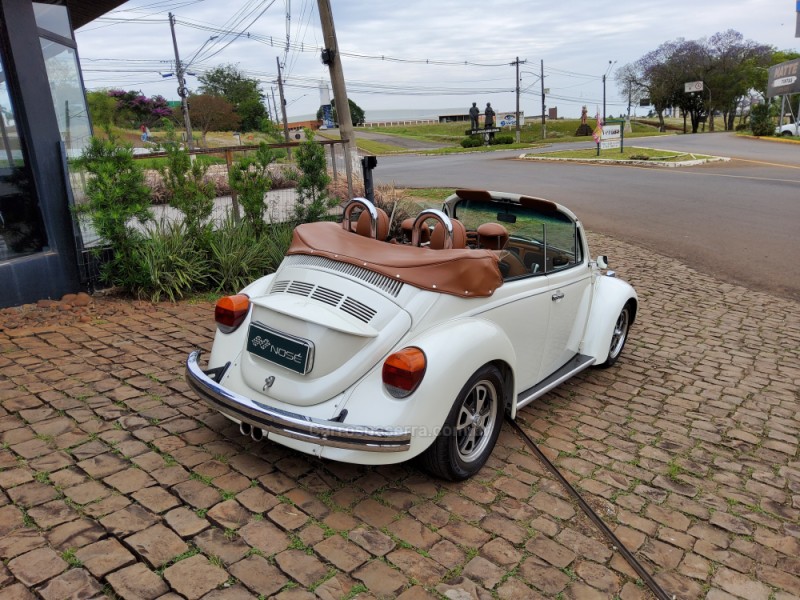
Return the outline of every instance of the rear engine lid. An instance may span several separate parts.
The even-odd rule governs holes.
[[[293,405],[307,406],[323,402],[347,389],[382,359],[411,327],[411,316],[383,291],[350,278],[316,269],[284,265],[275,277],[267,295],[251,298],[252,312],[240,363],[243,381],[254,391]]]

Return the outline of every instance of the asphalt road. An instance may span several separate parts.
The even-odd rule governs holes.
[[[510,191],[543,197],[563,204],[575,211],[589,230],[604,233],[678,259],[693,268],[731,282],[800,301],[800,165],[800,145],[738,137],[729,133],[641,138],[631,142],[637,145],[730,157],[732,161],[692,167],[668,168],[548,162],[518,160],[519,151],[431,156],[382,156],[375,172],[376,183],[392,183],[404,187],[458,187]],[[590,144],[569,144],[557,148],[586,147]],[[603,248],[593,248],[594,252],[603,253]]]

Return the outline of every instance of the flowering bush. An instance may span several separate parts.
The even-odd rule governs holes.
[[[109,90],[108,95],[117,100],[115,120],[117,124],[135,127],[142,125],[151,126],[163,118],[171,118],[172,110],[163,96],[157,95],[148,98],[139,91]]]

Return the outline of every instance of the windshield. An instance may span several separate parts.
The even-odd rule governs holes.
[[[461,199],[455,206],[454,217],[461,221],[469,231],[476,231],[484,223],[497,223],[503,226],[509,234],[508,241],[503,249],[514,253],[523,260],[530,274],[539,274],[570,267],[582,261],[576,225],[568,216],[556,210],[548,210],[543,203],[531,202],[527,205],[511,201],[494,201],[482,199]]]

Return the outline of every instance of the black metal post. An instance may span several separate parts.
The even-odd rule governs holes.
[[[365,196],[369,201],[374,203],[374,180],[372,171],[377,165],[377,156],[366,156],[361,159],[364,180]]]

